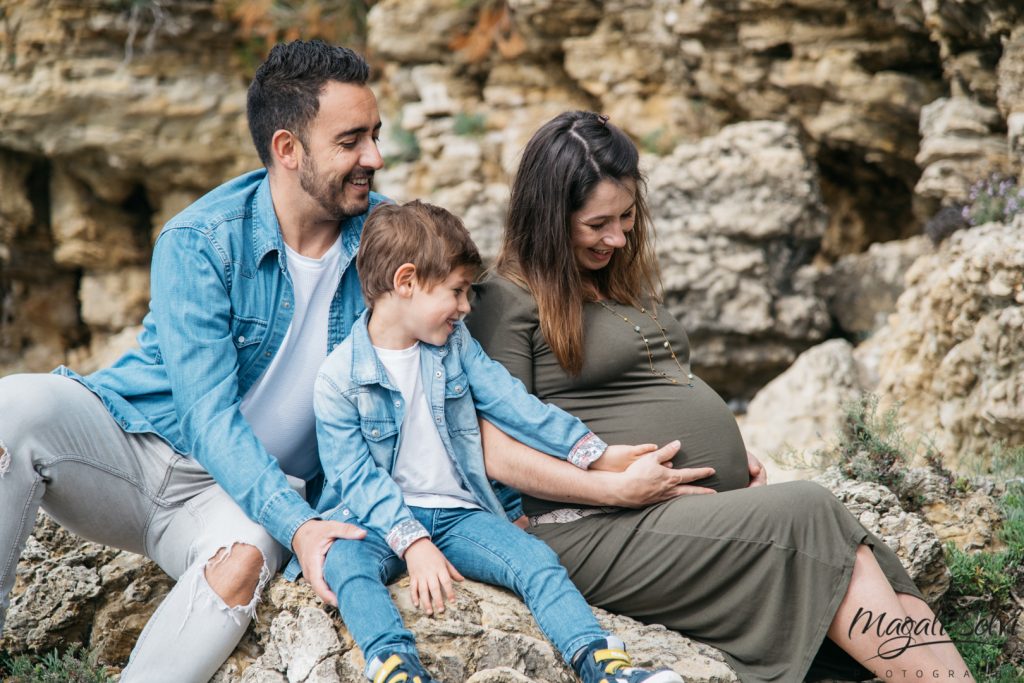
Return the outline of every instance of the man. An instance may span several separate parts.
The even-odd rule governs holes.
[[[153,254],[151,304],[138,345],[108,369],[83,378],[63,366],[52,375],[20,375],[0,379],[0,627],[15,578],[15,567],[40,505],[64,526],[90,539],[148,555],[178,582],[144,629],[121,680],[206,681],[235,647],[251,619],[260,590],[293,549],[309,581],[323,598],[333,600],[321,577],[322,558],[334,538],[360,538],[363,532],[347,524],[320,521],[299,490],[320,481],[311,392],[318,367],[364,309],[354,259],[364,217],[382,198],[369,190],[374,172],[383,165],[376,143],[381,124],[365,61],[352,51],[318,42],[295,42],[274,47],[248,89],[248,113],[252,138],[266,168],[226,182],[170,221],[159,236]]]

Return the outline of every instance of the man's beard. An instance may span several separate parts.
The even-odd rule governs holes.
[[[372,189],[373,169],[367,169],[353,168],[349,175],[339,181],[325,174],[320,173],[313,158],[308,154],[303,156],[302,164],[299,177],[300,187],[317,202],[320,206],[333,220],[340,221],[345,218],[357,216],[367,212],[369,205],[369,198],[348,203],[344,202],[344,181],[353,177],[366,177],[369,185]]]

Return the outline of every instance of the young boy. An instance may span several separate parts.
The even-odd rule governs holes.
[[[574,417],[535,398],[499,364],[487,357],[460,320],[469,312],[468,291],[482,263],[475,246],[460,220],[443,209],[416,201],[402,206],[382,205],[365,222],[357,265],[368,309],[353,327],[350,335],[325,361],[316,380],[314,402],[319,450],[327,480],[318,507],[324,517],[359,524],[367,529],[365,540],[335,540],[325,559],[324,577],[338,598],[340,613],[367,660],[366,675],[375,683],[432,682],[417,656],[413,634],[405,628],[385,586],[407,566],[413,604],[429,614],[444,611],[444,600],[453,601],[452,580],[472,579],[510,588],[523,597],[542,629],[585,683],[666,683],[683,681],[674,671],[633,668],[620,640],[604,632],[549,547],[508,521],[522,514],[517,499],[503,507],[486,477],[478,424],[478,413],[520,441],[585,468],[600,457],[604,463],[626,457],[629,447],[609,447]]]

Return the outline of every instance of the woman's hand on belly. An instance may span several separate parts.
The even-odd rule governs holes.
[[[640,456],[622,472],[610,474],[619,480],[610,490],[615,492],[616,498],[615,504],[619,506],[637,508],[650,505],[682,495],[708,494],[715,493],[714,489],[691,485],[691,483],[712,476],[716,471],[710,467],[672,469],[671,461],[679,447],[679,442],[675,441],[657,450],[652,451]]]
[[[747,488],[767,485],[767,474],[766,469],[756,456],[755,457],[748,449],[746,452],[750,477],[750,481]]]

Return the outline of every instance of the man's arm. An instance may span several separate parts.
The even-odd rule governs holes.
[[[156,323],[160,352],[166,366],[181,431],[192,457],[200,463],[251,519],[262,525],[281,544],[290,548],[297,529],[317,515],[295,490],[291,489],[276,459],[267,452],[241,414],[238,393],[238,359],[230,328],[231,308],[224,257],[200,230],[184,227],[165,230],[155,245],[152,268],[151,307]]]
[[[480,420],[486,468],[489,476],[537,498],[584,505],[608,505],[637,508],[666,500],[680,495],[714,493],[711,489],[688,484],[709,476],[714,472],[711,468],[672,469],[670,462],[681,444],[674,442],[641,456],[623,472],[586,471],[540,452],[514,440],[486,420]]]

